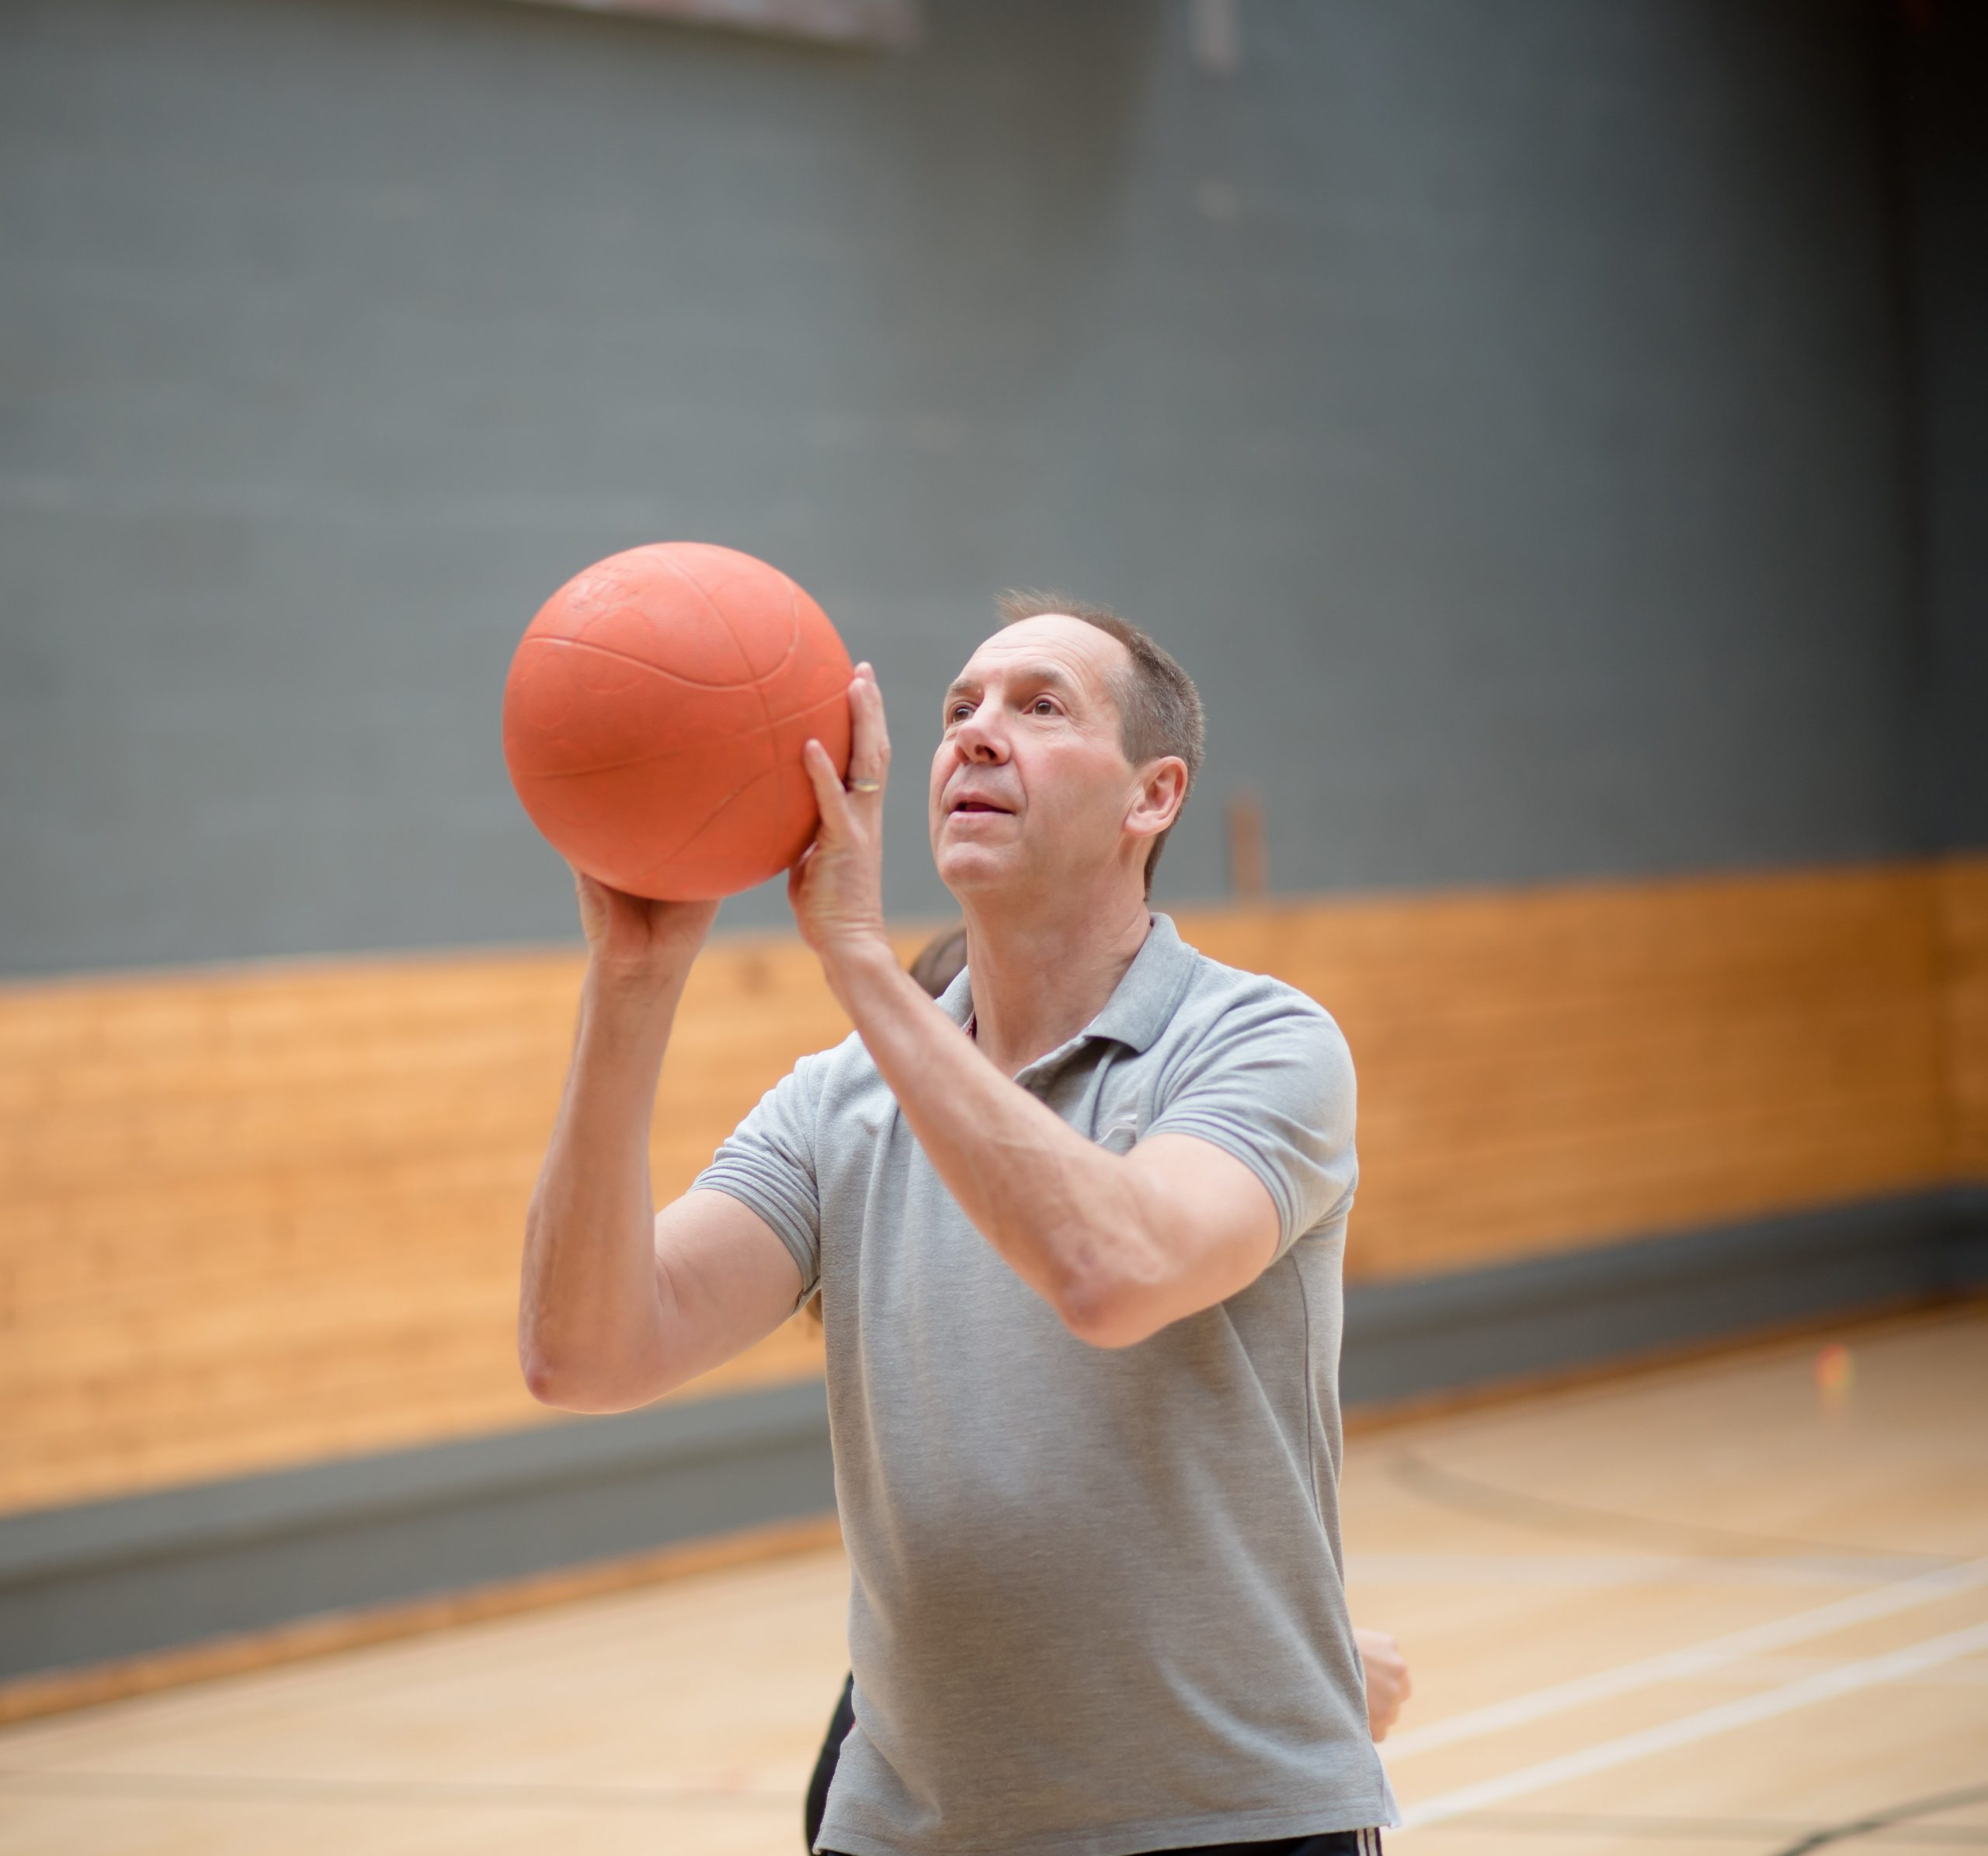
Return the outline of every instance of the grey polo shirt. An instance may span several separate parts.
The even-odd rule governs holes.
[[[1336,1496],[1342,1441],[1336,1389],[1344,1230],[1355,1183],[1354,1073],[1345,1042],[1329,1014],[1296,989],[1203,957],[1160,915],[1103,1009],[1085,1030],[1014,1079],[1081,1133],[1119,1153],[1163,1131],[1197,1136],[1236,1156],[1264,1182],[1280,1215],[1276,1259],[1248,1288],[1127,1349],[1103,1350],[1074,1337],[971,1225],[927,1160],[858,1036],[804,1059],[759,1102],[697,1180],[752,1208],[791,1249],[809,1292],[821,1284],[837,1495],[853,1575],[849,1627],[856,1715],[830,1793],[820,1847],[859,1856],[998,1851],[1025,1856],[1107,1856],[1391,1823],[1394,1802],[1365,1725],[1362,1678],[1344,1598]],[[961,975],[937,1007],[964,1025],[971,1013],[971,974]]]

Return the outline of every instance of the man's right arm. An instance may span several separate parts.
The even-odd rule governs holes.
[[[647,902],[576,877],[589,952],[574,1055],[544,1166],[527,1214],[519,1326],[519,1354],[528,1388],[540,1402],[580,1412],[619,1411],[647,1402],[730,1357],[773,1329],[793,1309],[802,1285],[799,1267],[774,1231],[748,1206],[723,1192],[694,1190],[655,1213],[647,1157],[658,1076],[690,967],[715,914],[715,904]]]

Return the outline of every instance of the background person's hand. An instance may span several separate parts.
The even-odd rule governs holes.
[[[612,888],[573,867],[575,892],[591,964],[602,976],[620,982],[659,982],[682,976],[689,968],[709,932],[720,906],[717,900],[659,901],[633,895]]]
[[[1396,1641],[1390,1633],[1356,1627],[1354,1633],[1365,1673],[1365,1686],[1370,1733],[1375,1743],[1382,1742],[1412,1691],[1408,1664]]]
[[[804,745],[803,759],[816,794],[821,819],[815,838],[789,872],[788,895],[801,937],[827,964],[839,954],[888,945],[881,892],[884,791],[890,755],[882,698],[871,665],[857,664],[848,690],[853,732],[847,781],[875,784],[874,791],[850,791],[846,787],[826,749],[812,739]]]

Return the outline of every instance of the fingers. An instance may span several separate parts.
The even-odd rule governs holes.
[[[866,662],[856,666],[848,690],[851,718],[851,748],[846,782],[837,772],[832,759],[818,740],[811,737],[802,745],[803,764],[815,791],[825,836],[840,836],[850,822],[855,803],[879,801],[889,762],[890,751],[881,697],[872,667]],[[850,792],[848,784],[860,781],[875,783],[875,791]]]
[[[852,725],[852,743],[848,778],[852,781],[860,780],[881,782],[887,777],[890,751],[882,698],[873,667],[866,661],[856,666],[849,692]],[[865,794],[871,798],[881,794]]]
[[[598,881],[569,862],[582,930],[591,942],[605,926],[610,916],[610,902],[606,892]]]
[[[850,821],[850,798],[826,749],[818,740],[811,737],[802,746],[803,765],[814,790],[821,818],[821,832],[823,836],[837,837],[846,832]]]

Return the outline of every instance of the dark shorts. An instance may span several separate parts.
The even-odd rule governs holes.
[[[1290,1839],[1198,1847],[1194,1849],[1156,1853],[1155,1856],[1381,1856],[1380,1832],[1376,1829],[1332,1831]]]
[[[1199,1847],[1193,1849],[1152,1853],[1154,1856],[1379,1856],[1381,1845],[1378,1830],[1333,1831],[1292,1839]],[[834,1852],[824,1852],[822,1856],[834,1856]]]
[[[1382,1856],[1381,1833],[1375,1829],[1334,1831],[1287,1839],[1201,1847],[1194,1849],[1153,1853],[1153,1856]],[[843,1741],[853,1725],[852,1677],[846,1680],[820,1753],[807,1795],[805,1823],[807,1850],[814,1851]],[[822,1856],[835,1856],[835,1852],[824,1851]]]

